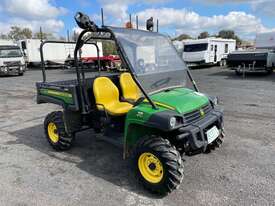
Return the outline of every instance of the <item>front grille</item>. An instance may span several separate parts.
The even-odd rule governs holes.
[[[17,66],[21,64],[21,62],[19,61],[7,61],[2,63],[4,63],[4,65],[9,66]]]
[[[185,125],[186,124],[190,124],[197,121],[201,119],[210,113],[212,109],[211,105],[208,102],[208,104],[202,107],[201,108],[191,112],[184,114]]]

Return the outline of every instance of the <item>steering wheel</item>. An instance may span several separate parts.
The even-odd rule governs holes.
[[[161,79],[157,81],[151,85],[151,88],[157,88],[161,86],[162,85],[168,84],[168,82],[172,79],[169,77],[167,78]]]

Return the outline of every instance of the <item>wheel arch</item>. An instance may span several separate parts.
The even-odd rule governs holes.
[[[133,149],[140,139],[146,136],[151,136],[155,135],[158,136],[162,133],[161,132],[159,129],[151,127],[146,126],[145,124],[135,123],[130,123],[130,124],[126,126],[125,130],[124,141],[124,145],[125,157],[128,157],[131,152],[132,148]]]

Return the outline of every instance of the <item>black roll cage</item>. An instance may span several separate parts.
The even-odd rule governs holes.
[[[78,52],[84,44],[92,44],[96,47],[97,51],[97,57],[99,73],[100,75],[100,64],[99,49],[96,43],[88,43],[88,41],[93,40],[111,40],[115,42],[117,50],[122,62],[126,65],[133,79],[145,97],[151,105],[154,110],[158,108],[146,92],[138,80],[128,58],[126,53],[120,43],[116,38],[111,28],[106,26],[102,26],[102,28],[97,28],[96,32],[89,29],[86,29],[81,32],[76,42],[60,41],[43,41],[40,46],[40,53],[43,78],[43,82],[46,82],[46,75],[43,48],[45,44],[56,43],[72,44],[72,43],[76,44],[74,51],[74,64],[76,69],[77,81],[79,86],[80,92],[81,106],[82,114],[89,114],[88,104],[85,104],[86,100],[85,99],[86,93],[85,88],[85,74],[82,68],[80,72],[79,65],[78,56]],[[88,32],[99,33],[97,34],[104,33],[111,33],[109,38],[97,36],[92,36],[84,40],[82,39],[86,33],[90,33]],[[188,76],[192,83],[195,90],[199,91],[197,86],[188,68],[187,67],[187,72]],[[177,49],[173,46],[175,50]]]

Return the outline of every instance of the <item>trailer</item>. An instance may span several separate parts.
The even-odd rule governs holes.
[[[213,38],[205,38],[207,39],[188,40],[184,40],[183,43],[183,51],[182,55],[183,59],[189,67],[205,65],[214,65],[216,64],[225,65],[228,54],[236,49],[236,40],[231,39]]]
[[[0,76],[7,75],[17,75],[22,76],[26,70],[25,63],[23,56],[23,55],[20,49],[13,41],[7,40],[0,40]]]
[[[56,43],[48,44],[44,47],[44,58],[46,66],[60,65],[64,65],[65,61],[68,59],[72,58],[74,54],[73,53],[75,46],[75,42],[68,43],[64,43],[60,42],[57,41]],[[42,41],[38,39],[27,39],[19,41],[19,44],[22,49],[26,61],[28,65],[33,66],[39,66],[41,62],[40,51],[40,46],[43,41]],[[93,57],[97,56],[97,52],[94,46],[87,44],[85,45],[84,45],[81,51],[81,57]],[[102,42],[97,42],[100,52],[100,56],[103,56]]]
[[[232,70],[234,70],[237,75],[245,74],[245,72],[252,72],[261,71],[270,74],[272,73],[275,66],[275,32],[268,32],[270,33],[266,33],[258,34],[256,37],[256,41],[255,43],[256,47],[254,50],[238,51],[233,52],[228,56],[227,63],[228,67]]]

